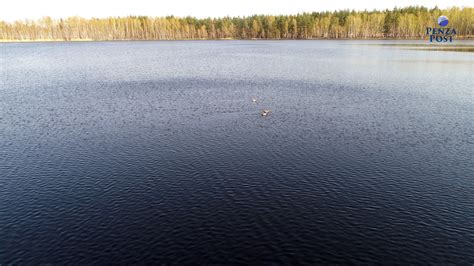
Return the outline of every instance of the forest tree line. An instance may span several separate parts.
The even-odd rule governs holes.
[[[365,39],[382,38],[413,39],[426,38],[426,27],[439,27],[436,20],[441,14],[450,18],[448,27],[456,29],[457,38],[473,38],[474,11],[472,7],[441,9],[435,8],[431,9],[416,6],[390,10],[356,11],[345,10],[330,12],[317,12],[294,15],[257,15],[245,17],[230,17],[197,19],[193,17],[152,17],[140,16],[97,18],[86,19],[79,17],[71,17],[64,19],[54,19],[47,17],[37,20],[26,20],[11,22],[0,21],[0,40],[150,40],[218,39],[230,38],[235,39],[309,39],[330,38]]]

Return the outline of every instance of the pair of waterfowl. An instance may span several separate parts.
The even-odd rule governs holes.
[[[271,111],[272,110],[266,109],[264,109],[260,114],[265,117],[269,115]],[[252,102],[255,103],[257,103],[258,102],[256,98],[252,98]]]
[[[266,116],[270,114],[271,110],[267,109],[266,109],[261,112],[261,116]]]

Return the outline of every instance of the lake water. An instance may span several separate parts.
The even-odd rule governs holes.
[[[245,263],[288,264],[341,263],[445,264],[472,265],[474,261],[474,230],[473,89],[474,53],[413,50],[405,46],[377,44],[422,44],[426,42],[359,41],[163,41],[159,42],[21,43],[0,44],[0,264],[91,264],[95,263],[230,264]],[[267,118],[259,115],[263,109],[273,110]]]

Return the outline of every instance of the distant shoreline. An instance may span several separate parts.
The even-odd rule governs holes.
[[[472,22],[473,7],[454,7],[443,9],[433,8],[429,9],[421,6],[409,6],[402,8],[395,8],[391,10],[354,11],[349,10],[303,13],[291,15],[257,15],[242,17],[199,18],[193,17],[176,17],[172,16],[160,17],[138,16],[93,18],[71,17],[56,19],[45,17],[39,19],[10,22],[0,21],[0,42],[73,41],[127,41],[170,40],[349,40],[417,40],[429,38],[440,34],[446,37],[447,33],[432,30],[442,27],[449,32],[450,39],[470,39],[474,38]],[[442,26],[438,24],[438,19],[442,16],[449,18],[449,24]],[[431,33],[427,33],[427,29],[431,29]]]
[[[30,39],[24,40],[4,39],[0,39],[0,43],[26,43],[49,42],[122,42],[145,41],[143,42],[152,41],[218,41],[313,41],[317,40],[322,41],[332,41],[336,40],[345,41],[375,41],[379,40],[404,41],[426,41],[429,39],[423,38],[357,38],[318,38],[296,39],[281,39],[259,38],[240,39],[234,38],[220,38],[216,39],[121,39],[111,40],[103,39],[105,40],[95,39],[72,39],[68,40],[60,39]],[[474,40],[474,36],[469,36],[471,37],[458,38],[455,40]],[[441,45],[445,44],[450,45],[457,45],[454,43],[431,43],[434,45]]]

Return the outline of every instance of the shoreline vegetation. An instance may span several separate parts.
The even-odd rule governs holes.
[[[366,41],[389,40],[397,41],[398,40],[414,41],[419,40],[429,40],[429,38],[422,37],[418,38],[405,38],[401,39],[393,38],[386,38],[380,37],[382,38],[316,38],[296,39],[270,38],[250,38],[246,39],[230,38],[225,38],[205,39],[207,38],[194,39],[188,38],[190,39],[116,39],[112,40],[106,39],[0,39],[0,43],[23,43],[46,42],[130,42],[137,41],[137,42],[144,41],[142,42],[151,41],[237,41],[241,40],[252,41],[293,41],[297,40],[300,41],[329,41],[333,40],[348,41]],[[436,42],[426,44],[432,46],[470,46],[472,45],[454,43],[454,39],[452,43],[434,43]],[[457,40],[474,40],[474,36],[467,37],[461,37],[455,39]],[[394,46],[419,46],[416,44],[397,44]],[[386,45],[384,44],[372,44],[375,45]]]
[[[199,18],[189,17],[152,17],[140,16],[95,18],[87,19],[79,17],[72,17],[61,19],[53,19],[49,17],[45,17],[38,20],[25,20],[13,22],[0,21],[0,42],[70,41],[78,41],[175,40],[307,40],[332,39],[366,40],[375,39],[397,39],[415,40],[426,39],[426,27],[438,28],[437,19],[442,14],[449,18],[448,28],[456,28],[456,39],[474,39],[474,8],[470,7],[441,9],[436,8],[430,9],[424,7],[412,6],[410,7],[379,11],[357,11],[343,10],[331,12],[321,12],[305,13],[294,15],[257,15],[246,17]]]

